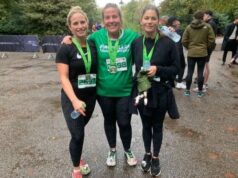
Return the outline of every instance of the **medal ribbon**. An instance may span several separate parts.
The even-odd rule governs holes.
[[[154,47],[159,37],[157,33],[155,39],[155,40],[152,48],[149,53],[148,55],[147,50],[145,44],[145,35],[143,38],[143,60],[148,61],[150,61],[154,50]]]
[[[87,53],[86,53],[88,57],[88,59],[83,51],[81,46],[75,37],[74,38],[73,36],[72,41],[76,46],[79,52],[82,57],[84,64],[86,72],[86,74],[89,74],[91,69],[92,62],[91,53],[88,43],[86,42],[87,49]]]

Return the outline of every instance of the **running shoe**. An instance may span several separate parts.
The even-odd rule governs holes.
[[[160,163],[158,158],[152,158],[151,164],[151,168],[150,173],[152,176],[159,176],[161,174]]]
[[[108,154],[108,156],[106,162],[107,166],[112,167],[112,166],[116,166],[116,151],[114,151],[110,150]]]
[[[202,97],[204,96],[204,92],[202,91],[198,91],[197,93],[197,97],[201,98]]]
[[[129,151],[125,151],[125,155],[127,162],[129,166],[135,166],[137,164],[137,160],[136,160],[135,156],[131,150],[127,150]]]
[[[151,166],[151,161],[152,157],[151,154],[145,154],[143,159],[141,163],[141,167],[144,172],[148,172],[150,170]]]
[[[82,173],[81,175],[80,171],[73,171],[72,174],[72,178],[83,178]]]
[[[190,90],[185,90],[184,92],[184,96],[190,96]]]
[[[88,175],[91,171],[88,164],[86,164],[84,160],[80,160],[80,171],[82,175]]]

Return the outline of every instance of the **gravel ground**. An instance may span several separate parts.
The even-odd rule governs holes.
[[[68,145],[70,137],[60,107],[60,84],[54,61],[48,58],[48,54],[39,54],[39,58],[32,60],[32,54],[26,53],[9,53],[7,59],[0,59],[0,134],[0,178],[70,178],[72,167],[68,151]],[[204,98],[197,98],[195,92],[189,97],[183,97],[183,91],[174,89],[181,116],[179,120],[173,121],[167,117],[164,127],[164,138],[160,156],[162,171],[160,178],[238,178],[238,172],[238,88],[238,67],[237,65],[232,68],[225,66],[221,66],[222,51],[215,51],[210,62],[211,72],[208,90]],[[142,173],[139,165],[133,168],[127,167],[123,154],[121,141],[118,138],[118,159],[117,166],[112,169],[107,168],[105,164],[105,158],[107,154],[108,147],[103,128],[103,119],[101,111],[97,104],[93,117],[86,128],[86,133],[83,156],[90,165],[92,171],[88,178],[126,178],[151,177],[150,175]],[[141,133],[141,124],[139,116],[133,116],[132,122],[133,130],[132,149],[140,162],[144,153]]]

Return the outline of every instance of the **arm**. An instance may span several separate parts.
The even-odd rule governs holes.
[[[188,27],[187,27],[184,32],[182,38],[182,43],[185,48],[188,49],[189,41]]]
[[[75,94],[72,86],[69,80],[69,68],[67,64],[59,63],[57,63],[57,68],[60,78],[62,87],[66,94],[70,100],[75,110],[79,112],[84,116],[85,116],[85,103],[83,101],[79,100]]]
[[[171,61],[169,65],[167,66],[156,66],[157,70],[156,72],[156,76],[159,76],[161,79],[166,80],[170,80],[170,81],[175,79],[176,75],[178,74],[179,68],[179,56],[177,48],[175,43],[170,42],[170,45],[168,46],[170,49],[168,53],[168,55],[167,59]]]

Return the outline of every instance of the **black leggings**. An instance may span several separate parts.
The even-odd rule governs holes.
[[[185,60],[184,55],[180,55],[180,67],[178,77],[178,82],[181,83],[183,79],[184,72],[186,64],[185,65]]]
[[[70,139],[69,149],[71,157],[74,167],[78,167],[79,166],[81,157],[84,139],[84,129],[86,125],[90,119],[95,106],[96,98],[96,97],[91,95],[87,97],[87,100],[82,99],[86,104],[86,115],[85,117],[81,115],[76,119],[72,119],[70,115],[71,113],[74,109],[71,103],[66,94],[62,91],[61,96],[61,103],[64,116],[69,130],[71,135],[71,141]]]
[[[204,78],[203,74],[206,61],[206,58],[208,57],[188,57],[188,72],[186,80],[186,89],[189,90],[190,90],[191,85],[192,81],[193,74],[194,72],[195,65],[197,62],[197,69],[198,83],[198,87],[199,91],[202,91],[203,86]]]
[[[153,141],[153,156],[158,157],[159,155],[162,143],[163,135],[163,124],[166,112],[167,104],[167,93],[160,93],[158,97],[158,107],[149,111],[151,111],[149,115],[145,114],[147,112],[144,112],[145,107],[142,103],[138,105],[138,109],[141,117],[143,129],[142,131],[142,135],[144,144],[145,152],[150,154],[151,150],[151,144]]]
[[[128,105],[129,101],[129,97],[111,97],[99,96],[98,95],[97,100],[101,108],[104,118],[104,128],[105,132],[110,148],[115,148],[116,146],[116,133],[117,131],[116,126],[116,122],[117,122],[119,129],[119,131],[123,146],[125,151],[126,151],[130,148],[132,135],[131,120],[131,114],[129,114]]]

